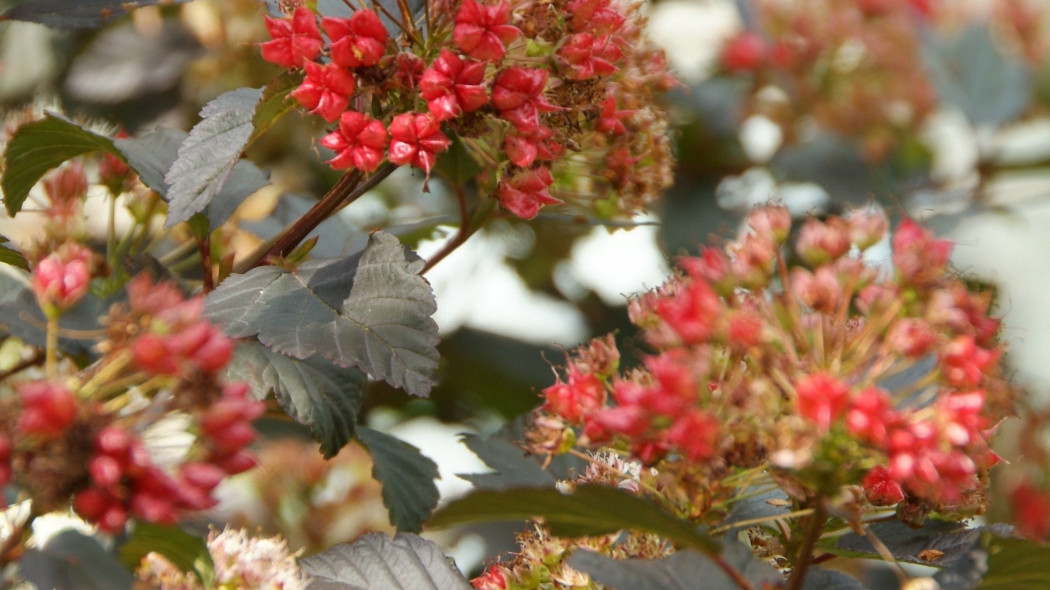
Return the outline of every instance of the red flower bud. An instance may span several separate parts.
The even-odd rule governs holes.
[[[388,36],[388,32],[376,13],[370,8],[357,9],[350,18],[326,17],[322,19],[322,26],[332,41],[330,50],[333,62],[340,67],[353,68],[376,65],[385,52],[385,46]]]
[[[261,44],[260,48],[263,59],[287,68],[297,68],[319,56],[324,43],[313,12],[301,5],[295,11],[291,20],[265,17],[265,24],[273,40]]]
[[[312,113],[317,114],[329,122],[335,121],[348,107],[350,98],[355,91],[356,83],[353,74],[333,63],[323,66],[314,62],[305,62],[306,77],[301,85],[294,90],[291,94],[298,102]]]
[[[396,165],[410,164],[424,170],[428,176],[437,159],[437,155],[447,149],[452,142],[440,130],[440,122],[430,114],[404,113],[394,117],[389,127],[389,131],[391,139],[389,147],[389,160]]]
[[[547,190],[554,180],[546,166],[534,169],[520,172],[509,178],[505,177],[500,183],[497,188],[496,196],[503,207],[522,219],[532,219],[544,205],[561,203],[563,202],[551,196]]]
[[[336,152],[336,156],[327,162],[334,169],[339,170],[353,167],[364,172],[374,172],[383,160],[388,141],[387,131],[379,121],[356,111],[347,111],[341,115],[338,129],[322,138],[321,145]]]
[[[77,403],[72,393],[63,386],[45,381],[22,383],[18,388],[23,407],[16,428],[21,434],[49,439],[58,437],[74,422],[77,410]]]
[[[503,57],[506,51],[505,45],[517,38],[520,33],[519,29],[509,24],[510,5],[506,0],[502,0],[491,6],[479,4],[474,0],[463,0],[456,17],[456,23],[453,33],[453,39],[459,49],[472,58],[488,61],[496,61]]]
[[[453,118],[464,112],[476,110],[488,102],[488,98],[483,82],[485,67],[484,62],[464,60],[448,49],[443,49],[438,58],[424,71],[419,83],[420,94],[428,103],[428,110],[437,120],[442,121]]]

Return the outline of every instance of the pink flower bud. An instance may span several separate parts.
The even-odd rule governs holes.
[[[888,226],[888,222],[883,212],[870,210],[854,211],[847,219],[850,233],[850,239],[860,250],[864,250],[880,241],[885,235]]]
[[[32,288],[42,308],[49,314],[58,313],[74,305],[87,294],[91,277],[91,264],[92,252],[82,245],[72,242],[67,242],[39,262],[33,271]]]
[[[747,215],[746,223],[750,230],[761,235],[770,235],[778,244],[784,242],[789,235],[791,224],[791,215],[787,208],[779,205],[764,205],[752,209]]]
[[[823,222],[816,219],[810,219],[805,222],[800,231],[796,248],[799,254],[806,263],[813,267],[833,261],[846,254],[850,247],[850,229],[844,220],[836,216]]]

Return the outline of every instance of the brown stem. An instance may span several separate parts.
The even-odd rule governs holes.
[[[45,359],[45,352],[37,348],[30,357],[23,360],[9,369],[0,373],[0,382],[1,382],[18,373],[29,368],[40,364]]]
[[[269,256],[283,257],[293,251],[306,236],[338,210],[354,201],[387,177],[397,167],[391,164],[387,164],[366,178],[356,169],[344,174],[330,190],[308,211],[271,240],[259,247],[246,258],[235,265],[233,273],[242,273],[264,263]]]
[[[807,521],[806,529],[800,546],[796,556],[795,567],[793,571],[786,590],[800,590],[803,586],[807,571],[812,562],[812,553],[822,533],[827,517],[822,498],[818,496],[813,501],[813,507],[814,511]]]
[[[208,293],[214,289],[214,277],[212,263],[210,241],[210,236],[206,234],[202,237],[197,239],[198,249],[201,260],[203,279],[203,289],[204,293]]]
[[[427,261],[420,274],[424,274],[465,242],[473,232],[470,228],[470,217],[467,209],[466,198],[462,186],[456,183],[455,189],[460,211],[461,224],[455,236],[438,252]]]

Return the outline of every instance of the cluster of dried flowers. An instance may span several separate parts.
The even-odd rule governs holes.
[[[310,579],[301,570],[296,560],[297,554],[290,551],[286,541],[279,537],[269,538],[251,536],[246,530],[227,528],[220,532],[213,531],[208,535],[207,548],[215,568],[214,579],[208,586],[204,586],[196,574],[183,571],[162,555],[152,552],[143,558],[137,571],[138,582],[145,587],[166,590],[204,590],[208,588],[248,588],[262,590],[306,590]]]
[[[1000,321],[989,317],[990,294],[973,292],[947,266],[951,246],[911,220],[904,220],[889,241],[892,265],[870,266],[862,256],[873,245],[886,242],[887,219],[880,213],[861,209],[845,218],[809,219],[794,229],[787,209],[769,204],[751,211],[737,240],[678,261],[681,271],[656,290],[630,301],[629,312],[649,348],[640,367],[621,372],[618,353],[611,337],[594,340],[574,353],[563,376],[543,392],[547,402],[536,412],[526,438],[533,452],[560,453],[574,448],[611,450],[658,472],[665,503],[674,505],[683,517],[715,526],[739,490],[725,482],[747,472],[778,484],[793,501],[810,506],[852,498],[837,509],[858,524],[864,515],[895,508],[899,518],[917,526],[932,512],[959,518],[984,512],[989,469],[1000,460],[988,444],[993,430],[1013,409],[1013,392],[1001,373],[1002,345],[995,340]]]
[[[256,462],[246,447],[256,438],[251,422],[264,411],[263,403],[249,399],[246,384],[225,382],[220,373],[232,358],[235,342],[202,317],[202,297],[187,298],[174,284],[154,281],[146,272],[133,277],[126,284],[127,300],[113,305],[101,321],[105,333],[89,335],[98,339],[93,359],[76,359],[59,354],[60,318],[71,311],[93,288],[103,288],[117,271],[85,245],[87,235],[76,221],[90,182],[84,167],[76,160],[52,173],[43,183],[49,203],[43,243],[28,249],[31,289],[46,320],[46,363],[41,376],[29,371],[10,379],[13,394],[0,397],[0,487],[13,482],[31,501],[34,516],[73,507],[80,516],[108,532],[122,531],[130,517],[157,523],[174,523],[183,512],[201,510],[215,505],[214,490],[225,477],[251,469]],[[114,158],[98,162],[96,183],[122,191],[133,180],[127,168]],[[175,455],[152,448],[148,439],[181,434],[185,443]]]
[[[483,169],[476,180],[512,214],[532,219],[543,206],[568,201],[593,209],[598,199],[605,203],[598,213],[606,217],[631,214],[658,196],[670,184],[672,159],[665,115],[656,105],[653,97],[675,84],[667,72],[663,55],[645,40],[639,3],[632,0],[562,0],[540,4],[524,1],[430,0],[416,23],[401,15],[399,40],[392,37],[376,11],[362,7],[346,18],[319,15],[300,5],[284,19],[266,18],[272,40],[261,45],[264,59],[303,73],[303,81],[291,94],[302,106],[337,127],[319,142],[336,154],[328,162],[333,168],[375,172],[384,162],[421,168],[428,175],[456,137]]]

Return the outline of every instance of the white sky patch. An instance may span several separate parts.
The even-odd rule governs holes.
[[[540,345],[560,344],[573,347],[588,336],[583,317],[574,306],[546,295],[531,292],[522,280],[503,260],[508,247],[506,242],[483,232],[475,235],[426,274],[434,290],[439,307],[434,317],[442,333],[449,333],[463,326],[519,338],[524,341]],[[420,244],[419,253],[424,259],[438,252],[449,238]]]
[[[623,305],[627,297],[646,291],[663,283],[671,272],[666,260],[656,244],[657,226],[640,226],[627,231],[620,230],[610,234],[605,228],[597,227],[587,236],[578,241],[573,250],[569,268],[575,281],[597,293],[607,305]]]

